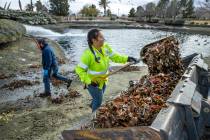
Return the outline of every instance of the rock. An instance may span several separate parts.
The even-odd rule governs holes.
[[[9,42],[18,40],[19,39],[26,33],[26,31],[25,27],[21,24],[17,22],[11,20],[1,19],[0,20],[0,44]]]
[[[30,21],[28,21],[29,24],[34,25],[34,22]]]
[[[25,71],[29,72],[30,71],[36,71],[36,69],[34,68],[30,68],[30,65],[33,64],[37,64],[41,65],[41,52],[37,47],[35,42],[31,39],[27,37],[22,37],[22,38],[16,41],[3,44],[1,46],[0,57],[1,55],[2,59],[0,59],[0,66],[4,66],[0,68],[0,79],[2,74],[7,76],[18,73],[21,73]],[[62,60],[66,61],[66,59],[63,51],[56,42],[48,39],[47,41],[52,47],[56,55],[59,59],[64,59]],[[41,67],[37,67],[37,69],[41,69]],[[26,61],[21,61],[24,60]]]
[[[51,17],[51,16],[46,13],[38,12],[25,11],[11,10],[1,10],[0,8],[0,18],[10,19],[21,22],[26,24],[35,25],[51,24],[55,24],[56,22],[56,20]]]

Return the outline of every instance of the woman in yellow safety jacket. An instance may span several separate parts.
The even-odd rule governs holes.
[[[89,92],[92,97],[91,107],[93,112],[99,107],[100,107],[102,102],[103,94],[105,91],[106,85],[108,78],[104,77],[108,74],[109,70],[109,62],[110,60],[116,63],[137,62],[137,59],[125,55],[121,55],[113,51],[111,47],[105,41],[104,43],[104,39],[103,35],[99,29],[93,29],[88,32],[87,39],[89,47],[82,54],[80,62],[75,69],[81,80],[86,85]]]

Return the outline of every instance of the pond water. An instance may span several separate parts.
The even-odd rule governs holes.
[[[194,34],[181,33],[161,31],[160,30],[142,29],[103,29],[102,32],[104,34],[106,41],[112,46],[113,50],[117,52],[138,58],[140,57],[139,53],[142,47],[152,42],[168,36],[174,35],[179,41],[181,47],[180,52],[182,57],[189,55],[193,53],[201,53],[204,57],[210,55],[210,38],[209,36]],[[58,33],[51,30],[40,27],[36,27],[25,25],[28,33],[36,36],[40,36],[47,37],[56,41],[61,44],[67,56],[71,61],[73,65],[77,64],[84,49],[88,48],[86,36],[89,29],[66,29],[64,33]],[[142,62],[138,65],[144,65]]]

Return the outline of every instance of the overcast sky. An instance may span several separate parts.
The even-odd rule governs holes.
[[[109,8],[111,9],[112,13],[117,14],[118,14],[118,11],[120,15],[123,14],[128,14],[129,10],[133,7],[135,8],[140,5],[144,5],[149,2],[153,2],[157,3],[159,1],[157,0],[108,0],[112,3],[109,4]],[[102,11],[104,10],[98,6],[98,1],[100,0],[75,0],[75,2],[71,2],[70,5],[70,9],[73,13],[77,13],[84,5],[89,4],[94,4]],[[19,9],[18,1],[20,0],[0,0],[0,6],[3,7],[4,7],[5,2],[9,2],[8,3],[11,1],[11,5],[10,8],[13,9]],[[28,3],[30,3],[30,0],[21,0],[23,8]],[[41,0],[42,3],[49,6],[48,0]],[[198,1],[205,1],[203,0],[195,0],[197,5]],[[33,0],[34,4],[37,0]]]

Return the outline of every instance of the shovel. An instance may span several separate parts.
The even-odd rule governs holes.
[[[112,71],[104,77],[102,78],[106,78],[114,74],[115,74],[120,71],[134,64],[135,64],[139,63],[141,59],[138,59],[137,62],[130,62],[123,66],[113,71]]]
[[[130,62],[123,66],[111,72],[105,76],[101,78],[105,79],[110,76],[115,74],[120,71],[134,64],[135,64],[139,63],[141,59],[138,59],[137,62]],[[85,83],[84,88],[85,89],[87,89],[87,85]]]

